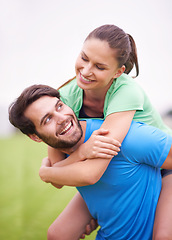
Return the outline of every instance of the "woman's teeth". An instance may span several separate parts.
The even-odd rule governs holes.
[[[88,81],[86,82],[90,82],[92,81],[82,76],[83,80]]]

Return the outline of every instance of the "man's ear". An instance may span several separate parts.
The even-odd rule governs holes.
[[[30,134],[27,136],[33,140],[33,141],[38,142],[42,142],[42,138],[41,140],[36,134]]]
[[[120,77],[125,70],[125,66],[123,65],[122,67],[118,69],[114,76],[114,78],[116,78]]]

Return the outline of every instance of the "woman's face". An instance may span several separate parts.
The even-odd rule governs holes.
[[[80,53],[76,61],[75,67],[76,73],[77,83],[79,87],[85,90],[94,89],[100,89],[104,88],[106,90],[109,88],[115,78],[119,77],[123,72],[125,69],[125,67],[120,68],[118,67],[118,63],[114,56],[115,56],[115,50],[111,49],[106,41],[102,41],[98,39],[92,38],[88,40],[86,40]]]

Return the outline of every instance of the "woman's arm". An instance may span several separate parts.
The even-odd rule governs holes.
[[[90,160],[92,161],[87,160],[80,162],[76,162],[76,158],[72,161],[76,163],[74,163],[60,168],[58,167],[50,168],[43,165],[40,169],[40,176],[43,181],[62,185],[75,186],[81,186],[93,184],[97,182],[101,177],[106,169],[111,159],[104,161],[104,159],[96,159],[98,158]],[[126,135],[130,127],[135,111],[130,111],[126,112],[115,113],[108,115],[101,127],[109,130],[107,136],[114,138],[121,142],[122,142]]]
[[[50,153],[49,154],[50,158],[44,158],[42,161],[42,166],[40,169],[40,176],[42,180],[46,182],[50,182],[54,185],[62,185],[79,186],[92,184],[98,181],[106,169],[112,157],[118,153],[119,149],[120,143],[111,137],[106,137],[108,131],[103,129],[99,129],[94,132],[88,141],[81,146],[79,151],[84,152],[86,156],[92,158],[92,161],[90,161],[90,164],[88,159],[81,163],[73,164],[80,160],[84,160],[83,153],[79,155],[77,149],[72,155],[65,159],[63,158],[66,156],[57,149],[49,148]],[[93,157],[98,157],[102,157],[94,160]],[[70,163],[70,167],[63,168],[68,165],[69,165]]]
[[[65,154],[56,149],[56,160],[55,158],[56,162],[56,163],[60,162],[65,159]],[[46,165],[48,167],[52,167],[55,163],[55,161],[53,161],[47,157],[48,158],[44,158],[42,161],[42,166]],[[56,183],[51,183],[53,186],[59,189],[60,189],[64,186],[63,185],[55,184]],[[50,146],[49,148],[51,148]],[[52,153],[54,153],[53,151]],[[54,159],[53,157],[52,159]]]
[[[75,157],[72,161],[77,163],[70,164],[69,166],[53,168],[46,167],[44,166],[40,168],[40,176],[43,181],[48,182],[65,185],[72,186],[81,186],[93,184],[97,182],[101,177],[106,169],[111,159],[104,161],[104,159],[98,159],[86,160],[82,162],[77,162]],[[114,113],[107,116],[103,124],[102,123],[102,128],[110,130],[107,134],[108,137],[116,138],[120,142],[122,142],[126,135],[130,127],[135,111],[126,111],[124,112]],[[76,155],[76,152],[72,153]],[[64,163],[66,162],[61,161]]]
[[[103,159],[92,159],[91,161],[89,160],[78,162],[66,166],[60,167],[48,167],[46,161],[41,167],[39,173],[41,179],[46,182],[60,185],[75,186],[80,186],[91,185],[97,182],[101,177],[105,171],[110,161],[110,160],[103,161],[105,160]]]
[[[80,151],[79,150],[78,148],[75,152],[74,152],[68,157],[66,157],[65,153],[62,152],[58,149],[53,148],[49,146],[48,147],[48,158],[51,163],[51,166],[64,166],[70,164],[71,164],[77,161],[81,161],[84,160],[82,155]]]
[[[105,132],[104,134],[99,132],[94,135],[93,133],[91,137],[95,137],[97,137],[101,135],[101,137],[105,135],[106,133],[106,137],[112,137],[105,143],[108,143],[108,148],[106,144],[102,145],[102,139],[106,140],[108,140],[104,138],[95,140],[95,138],[92,141],[88,146],[86,144],[80,147],[68,157],[67,161],[59,163],[59,167],[61,164],[61,166],[73,163],[77,161],[81,161],[90,158],[108,158],[113,156],[111,155],[116,155],[119,151],[120,143],[122,142],[126,135],[129,129],[135,113],[134,109],[133,111],[127,111],[114,113],[107,116],[104,122],[101,127],[102,130],[103,128]],[[51,161],[54,165],[58,160],[59,150],[49,147],[48,148],[48,156]],[[96,146],[93,144],[100,144]],[[109,149],[112,151],[114,152],[109,152]],[[117,140],[119,141],[115,141],[115,139]],[[97,149],[95,152],[95,148]],[[88,145],[88,140],[87,143]],[[99,155],[102,154],[104,155]]]
[[[128,111],[113,113],[107,116],[104,122],[101,127],[109,130],[109,132],[107,135],[117,140],[122,143],[122,142],[127,134],[134,116],[134,115],[136,111],[134,110],[132,111]]]
[[[53,166],[54,164],[59,162],[59,163],[63,160],[65,159],[65,154],[58,149],[53,148],[49,146],[48,147],[48,157],[50,164],[50,166]]]
[[[65,158],[64,154],[63,154],[57,149],[51,148],[53,147],[48,147],[48,157],[51,161],[51,165],[55,164],[57,166],[65,166],[73,163],[78,161],[82,161],[88,159],[100,158],[105,159],[110,159],[114,156],[117,155],[120,150],[119,146],[121,146],[120,142],[116,140],[111,137],[106,137],[106,136],[109,132],[109,131],[102,128],[101,129],[95,130],[91,136],[88,141],[82,144],[72,153],[71,153],[69,157]],[[65,159],[66,160],[62,161],[61,160]]]

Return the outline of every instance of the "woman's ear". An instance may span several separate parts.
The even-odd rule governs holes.
[[[33,140],[33,141],[38,142],[42,142],[42,138],[41,140],[36,134],[30,134],[27,136]]]
[[[116,73],[115,72],[114,78],[116,78],[120,77],[125,70],[125,66],[123,65],[120,69],[119,67]]]

